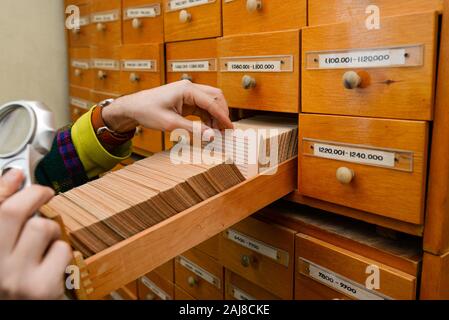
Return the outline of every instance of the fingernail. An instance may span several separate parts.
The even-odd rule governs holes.
[[[9,169],[3,177],[4,181],[5,181],[8,183],[14,183],[18,181],[18,180],[22,178],[22,171],[18,169]]]

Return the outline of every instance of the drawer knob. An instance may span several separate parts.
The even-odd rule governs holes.
[[[106,25],[102,23],[97,23],[96,27],[97,31],[102,32],[106,30]]]
[[[354,89],[359,88],[362,82],[362,79],[359,74],[353,71],[347,71],[343,76],[343,83],[345,88],[348,89]]]
[[[196,280],[193,276],[191,276],[186,280],[188,281],[188,285],[191,287],[197,286],[198,284],[197,278]]]
[[[81,30],[80,28],[73,28],[72,31],[73,34],[76,35],[80,34]]]
[[[191,82],[192,82],[193,79],[192,76],[191,76],[187,74],[183,74],[181,77],[181,80],[187,80]]]
[[[181,10],[179,15],[179,19],[181,23],[187,23],[191,21],[192,19],[192,17],[190,13],[186,10]]]
[[[74,108],[73,113],[75,116],[79,116],[80,114],[80,110],[79,109],[75,109]]]
[[[246,75],[242,78],[242,87],[247,90],[251,89],[256,87],[256,81],[253,77]]]
[[[262,0],[247,0],[246,3],[246,7],[248,12],[254,12],[262,9]]]
[[[142,133],[143,132],[142,127],[141,128],[140,126],[136,128],[135,136],[140,136]]]
[[[129,78],[131,82],[135,83],[140,81],[140,77],[139,75],[135,73],[131,73]]]
[[[99,70],[101,71],[98,71],[97,75],[98,79],[103,80],[107,78],[107,76],[106,72]]]
[[[132,26],[134,29],[138,29],[142,27],[142,21],[140,19],[136,18],[135,17],[132,21]]]
[[[145,296],[145,300],[151,300],[149,301],[154,300],[156,299],[156,296],[153,294],[151,293],[149,293]]]
[[[246,255],[242,255],[241,260],[241,265],[246,268],[248,268],[251,264],[251,259],[250,257]]]
[[[82,75],[82,71],[79,69],[75,69],[74,72],[75,77],[80,77]]]
[[[342,167],[338,168],[336,173],[336,177],[339,182],[343,184],[350,184],[354,178],[355,176],[355,175],[354,171],[346,167]]]

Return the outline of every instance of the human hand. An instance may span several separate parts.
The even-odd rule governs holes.
[[[17,193],[24,179],[22,172],[18,170],[9,170],[0,180],[0,299],[58,299],[63,297],[64,291],[64,276],[65,270],[72,257],[71,249],[68,244],[60,240],[60,228],[57,223],[46,219],[33,216],[36,211],[53,197],[54,193],[51,189],[39,186],[31,186]]]
[[[103,118],[108,127],[117,132],[126,132],[132,130],[139,124],[147,128],[164,131],[172,131],[175,129],[184,129],[190,132],[193,132],[193,122],[183,118],[189,115],[194,115],[200,117],[203,123],[202,130],[206,130],[210,128],[222,130],[234,127],[229,118],[229,111],[227,103],[220,89],[214,88],[209,86],[191,83],[190,81],[184,80],[160,87],[143,91],[116,99],[111,105],[103,110]]]

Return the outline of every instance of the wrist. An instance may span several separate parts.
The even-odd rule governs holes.
[[[139,124],[130,114],[127,109],[129,108],[123,102],[121,97],[113,102],[107,107],[103,108],[102,112],[102,116],[103,120],[107,127],[114,131],[118,133],[124,133],[132,131],[136,129]]]

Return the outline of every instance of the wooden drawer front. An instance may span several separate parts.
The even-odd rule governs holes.
[[[91,67],[91,63],[90,58],[91,54],[89,48],[71,48],[69,52],[70,52],[69,73],[70,85],[73,85],[88,88],[93,88],[94,80],[94,73]]]
[[[218,235],[202,243],[196,247],[195,248],[200,251],[215,259],[215,260],[219,260],[220,257],[219,252],[219,242],[220,236]]]
[[[390,299],[411,300],[416,299],[416,291],[417,281],[416,277],[382,264],[376,261],[369,259],[328,243],[303,234],[298,234],[296,242],[296,256],[297,272],[302,275],[327,286],[353,299],[365,299],[369,300],[378,299]],[[375,289],[369,290],[365,285],[376,284],[374,277],[378,279],[379,289]],[[376,268],[378,271],[378,277],[376,276]]]
[[[221,0],[191,0],[187,1],[171,0],[164,0],[164,27],[165,41],[169,42],[178,41],[200,39],[218,37],[222,35]]]
[[[175,283],[184,290],[196,299],[203,300],[223,300],[223,286],[224,288],[223,275],[223,267],[217,262],[206,254],[196,250],[190,250],[175,260]]]
[[[73,122],[75,121],[91,108],[94,104],[92,101],[92,94],[91,90],[84,88],[73,86],[71,86],[69,92],[70,117]]]
[[[167,281],[154,272],[146,275],[138,280],[138,293],[139,300],[174,300],[174,284]]]
[[[351,300],[351,298],[335,290],[312,279],[307,276],[305,276],[298,272],[296,272],[295,283],[295,300]]]
[[[153,43],[162,43],[164,42],[162,1],[158,0],[123,0],[123,11],[122,15],[123,19],[123,43],[126,44]]]
[[[154,268],[154,273],[156,273],[164,279],[170,282],[174,283],[174,260],[170,260],[170,261],[166,263],[155,269]]]
[[[226,268],[247,279],[270,292],[284,299],[293,299],[294,257],[294,231],[275,225],[262,222],[253,218],[249,218],[229,229],[222,236],[220,247],[220,254],[223,264]]]
[[[70,120],[73,122],[77,121],[83,114],[87,112],[87,110],[82,108],[76,107],[75,107],[71,105],[70,108]]]
[[[426,122],[313,115],[302,115],[300,117],[300,138],[299,181],[298,189],[301,194],[311,197],[395,219],[419,225],[423,222],[427,159],[428,127]]]
[[[137,132],[133,140],[133,147],[139,149],[145,152],[154,153],[159,152],[163,150],[163,134],[162,132],[144,128],[140,127]],[[138,153],[138,149],[136,152]]]
[[[152,44],[150,45],[126,45],[121,47],[120,52],[121,64],[120,87],[123,93],[128,94],[160,86],[164,84],[165,66],[164,49],[162,44]]]
[[[367,30],[363,22],[357,22],[306,28],[303,32],[303,41],[302,112],[318,113],[423,120],[431,120],[433,116],[434,88],[436,64],[436,53],[437,17],[434,12],[428,13],[386,18],[382,20],[381,30]]]
[[[122,45],[122,20],[121,16],[122,12],[121,0],[96,0],[92,2],[91,9],[92,38],[92,43],[98,46],[107,46]]]
[[[75,3],[75,1],[66,1],[66,7],[70,5],[77,5],[80,11],[80,24],[78,29],[67,30],[68,41],[69,47],[73,48],[76,47],[86,47],[90,45],[93,26],[91,23],[91,19],[90,15],[91,9],[90,3],[85,1],[83,2]]]
[[[257,1],[245,0],[223,0],[223,32],[224,36],[238,34],[256,33],[263,32],[268,32],[292,29],[299,29],[307,25],[307,0],[260,0],[261,6],[251,6],[253,2],[257,4]]]
[[[98,47],[92,49],[92,67],[94,71],[94,89],[98,91],[114,93],[121,93],[120,82],[120,47],[104,47],[100,48]]]
[[[225,37],[219,40],[218,44],[219,58],[219,83],[227,99],[230,106],[245,109],[251,109],[284,112],[298,112],[299,102],[299,31],[280,32]],[[255,72],[260,66],[264,69]],[[250,69],[250,72],[241,71]]]
[[[195,83],[217,87],[217,39],[206,39],[207,40],[184,41],[186,42],[169,43],[166,45],[167,65],[167,82],[169,83],[178,81],[184,79],[188,79]]]
[[[394,16],[402,15],[421,12],[435,10],[442,10],[442,0],[400,0],[396,1],[386,0],[308,0],[308,20],[310,26],[328,24],[351,21],[354,19],[366,19],[371,15],[366,13],[367,8],[372,5],[377,6],[380,10],[381,17]],[[373,12],[371,8],[368,12]]]
[[[121,95],[114,93],[99,91],[97,91],[93,90],[91,94],[92,98],[92,100],[94,103],[98,103],[104,100],[112,98],[115,99],[119,97]]]
[[[178,286],[175,285],[175,300],[188,301],[190,301],[197,300],[189,294]]]
[[[256,285],[249,281],[226,269],[225,272],[225,277],[226,281],[225,288],[225,299],[228,300],[279,300],[280,298],[265,290]]]

